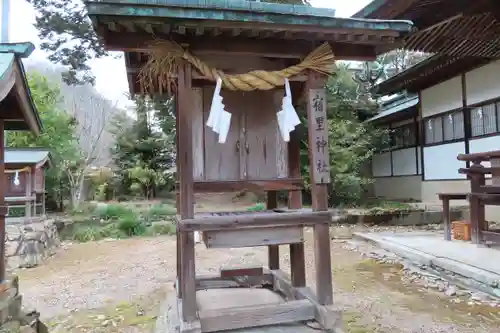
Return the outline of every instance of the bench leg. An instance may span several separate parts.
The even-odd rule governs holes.
[[[442,211],[443,216],[444,232],[444,239],[448,241],[451,241],[451,223],[450,218],[451,220],[450,204],[450,200],[447,198],[443,198],[442,201],[443,213]]]

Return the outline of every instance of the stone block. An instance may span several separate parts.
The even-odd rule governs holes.
[[[28,268],[40,265],[45,258],[55,253],[55,249],[60,245],[59,235],[56,223],[53,219],[48,219],[40,222],[29,224],[11,224],[6,226],[6,256],[9,269],[14,269],[22,267]]]

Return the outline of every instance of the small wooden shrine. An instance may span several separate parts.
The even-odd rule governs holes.
[[[31,96],[21,59],[25,58],[30,56],[34,49],[34,45],[30,43],[15,43],[13,44],[0,44],[0,144],[0,175],[5,175],[5,159],[4,136],[5,130],[28,130],[37,136],[42,128],[41,122],[37,111]],[[1,238],[0,247],[0,293],[6,278],[5,267],[5,226],[5,219],[7,214],[6,197],[8,190],[6,182],[6,176],[1,176],[0,181],[0,240]]]
[[[410,22],[335,18],[334,10],[259,2],[211,0],[103,0],[86,2],[95,29],[109,50],[124,51],[131,94],[176,94],[179,186],[179,208],[177,242],[177,305],[180,322],[177,332],[212,332],[269,325],[314,321],[321,329],[336,330],[341,324],[340,316],[333,307],[327,188],[330,181],[328,147],[327,99],[324,86],[328,76],[334,72],[335,60],[374,60],[377,54],[397,46],[403,37],[414,29]],[[222,268],[219,274],[212,276],[196,276],[194,232],[202,232],[206,247],[213,248],[268,246],[269,267]],[[245,189],[267,191],[267,211],[255,213],[244,212],[194,214],[194,193],[239,191]],[[302,104],[307,114],[309,151],[313,204],[313,211],[303,213],[301,192],[303,185],[299,155],[299,137],[295,128],[301,123],[296,111]],[[303,230],[305,226],[314,228],[314,252],[316,267],[316,294],[307,289]],[[280,270],[279,245],[289,246],[291,267],[290,275]],[[277,191],[289,191],[289,211],[277,213]]]
[[[49,151],[44,149],[28,148],[5,148],[5,174],[6,196],[5,201],[8,207],[6,223],[31,223],[42,220],[45,216],[45,171],[52,166],[52,163]]]

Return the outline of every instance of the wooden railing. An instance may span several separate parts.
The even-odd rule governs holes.
[[[496,205],[500,206],[500,151],[493,151],[489,152],[468,154],[460,154],[457,158],[458,160],[471,163],[469,167],[459,169],[459,173],[465,174],[470,181],[471,189],[467,196],[469,201],[470,211],[471,233],[472,242],[476,244],[486,243],[491,244],[500,244],[500,231],[489,229],[485,216],[485,205]],[[486,184],[486,178],[491,174],[491,184]],[[490,162],[491,166],[487,167],[482,164],[484,162]]]

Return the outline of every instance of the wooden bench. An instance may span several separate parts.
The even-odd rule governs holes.
[[[451,241],[451,215],[450,200],[468,200],[468,193],[439,193],[438,196],[442,203],[443,210],[442,215],[443,213],[444,235],[444,239],[450,241]]]

